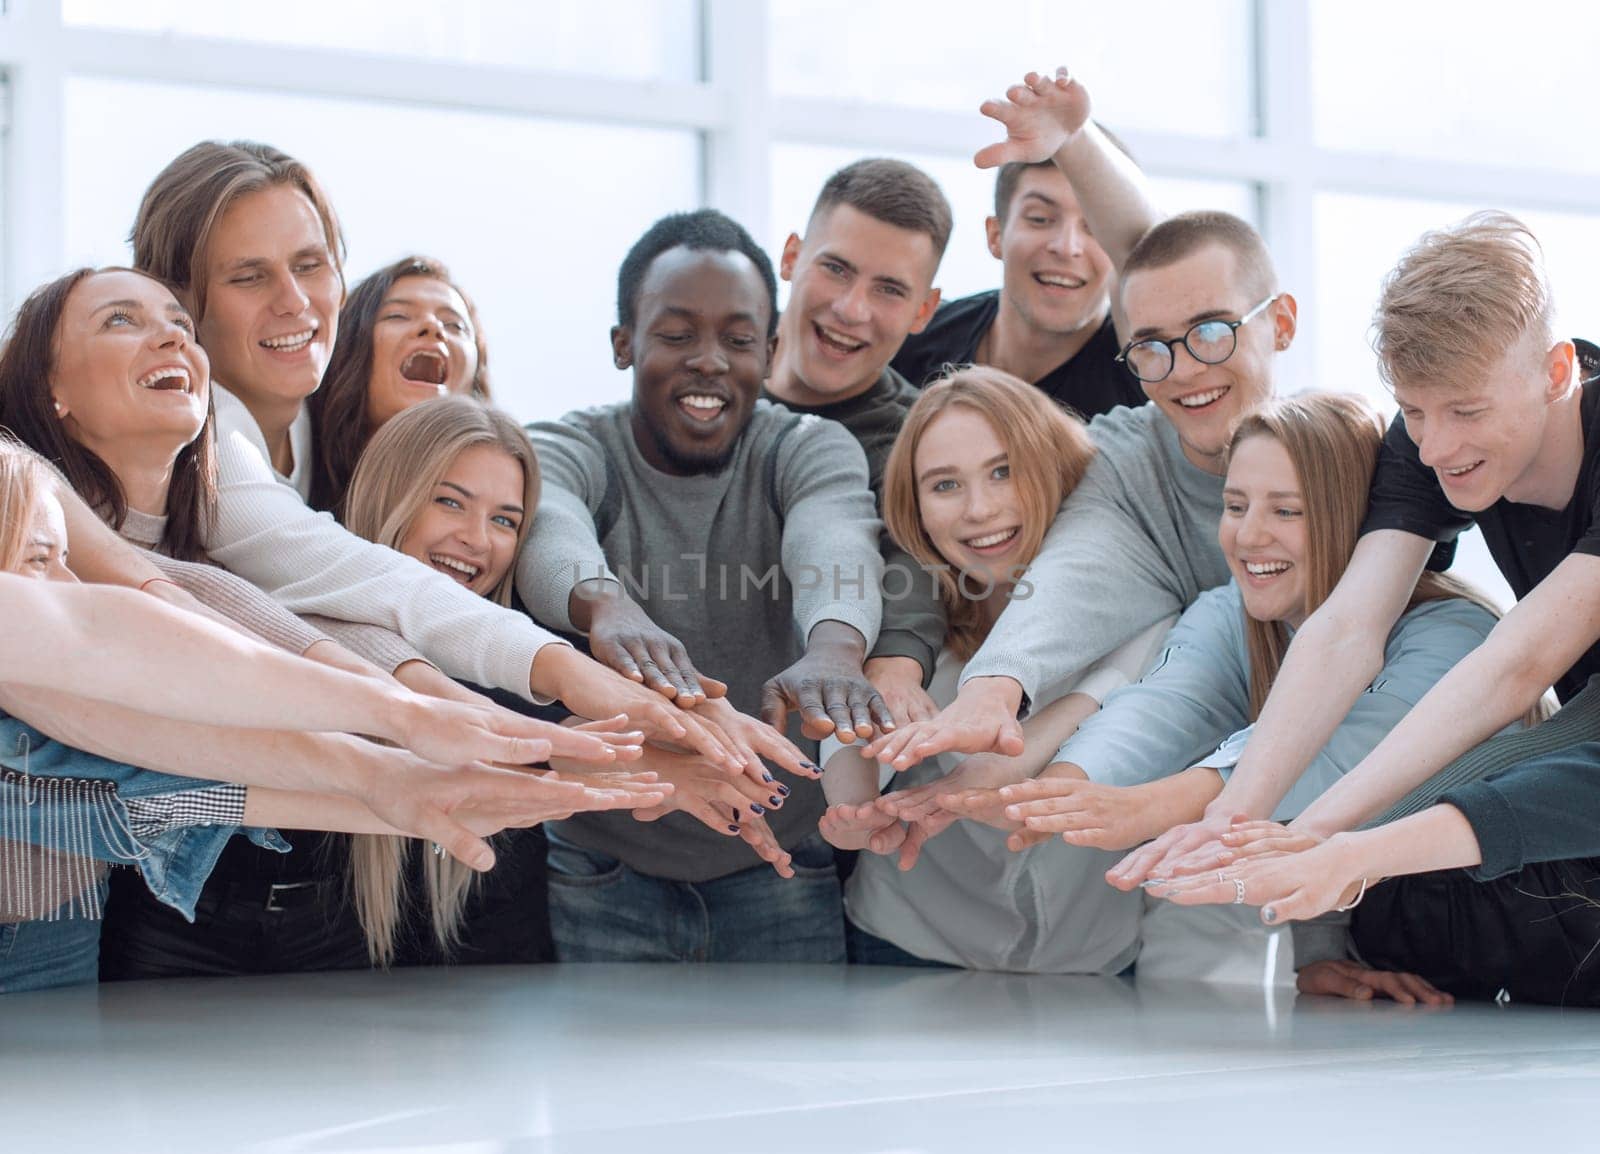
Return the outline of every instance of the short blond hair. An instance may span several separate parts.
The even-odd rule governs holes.
[[[1542,247],[1530,229],[1517,218],[1500,210],[1477,212],[1455,225],[1425,233],[1385,278],[1373,322],[1373,344],[1382,378],[1388,386],[1422,384],[1442,377],[1456,383],[1476,383],[1525,338],[1538,340],[1541,351],[1551,345],[1553,303],[1544,268]]]

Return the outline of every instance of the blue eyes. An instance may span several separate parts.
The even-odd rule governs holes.
[[[519,525],[517,520],[507,515],[497,514],[490,518],[491,522],[509,530],[514,533],[518,531]],[[434,503],[454,511],[465,511],[465,507],[459,501],[452,497],[441,495],[434,498]]]

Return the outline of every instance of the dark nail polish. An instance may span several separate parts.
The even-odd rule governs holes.
[[[770,773],[763,771],[762,776],[764,781],[768,783],[772,783],[776,780]]]
[[[766,811],[764,807],[755,803],[751,803],[750,808],[752,812],[758,815],[764,814]]]
[[[1270,907],[1263,909],[1261,915],[1264,922],[1270,924],[1276,921],[1277,915],[1276,911]]]
[[[787,797],[790,793],[790,789],[786,786],[779,783],[776,787],[780,795]]]
[[[813,772],[821,772],[819,767],[812,762],[803,760],[801,763],[802,767]]]
[[[782,798],[775,795],[769,799],[769,802],[774,808],[782,806]]]
[[[735,824],[731,824],[727,827],[730,833],[737,834],[740,832],[739,826]]]

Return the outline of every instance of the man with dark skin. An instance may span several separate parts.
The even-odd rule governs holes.
[[[835,734],[849,740],[893,728],[888,711],[861,671],[881,618],[879,533],[862,450],[843,428],[760,400],[775,344],[775,277],[765,256],[740,226],[712,210],[666,217],[645,234],[622,264],[612,349],[615,366],[633,371],[633,399],[532,427],[545,479],[537,519],[520,564],[531,611],[557,627],[588,632],[596,657],[686,703],[721,727],[751,764],[737,780],[673,751],[654,751],[645,758],[679,788],[658,826],[573,819],[555,826],[551,854],[553,932],[561,960],[833,961],[843,959],[840,895],[830,850],[815,833],[823,803],[812,749],[802,753],[780,736],[791,708],[800,712],[802,741]],[[786,875],[790,853],[804,875],[784,883],[751,862],[736,833]],[[755,754],[798,776],[793,789],[777,785]],[[684,901],[706,910],[705,918],[678,919],[673,908]]]

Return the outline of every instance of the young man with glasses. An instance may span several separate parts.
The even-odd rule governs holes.
[[[967,664],[958,698],[934,719],[905,727],[869,747],[869,753],[901,769],[941,751],[1021,755],[1024,739],[1016,717],[1040,686],[1064,680],[1165,619],[1174,618],[1203,592],[1229,580],[1216,535],[1222,505],[1223,455],[1233,421],[1271,396],[1274,353],[1288,348],[1297,327],[1295,299],[1277,288],[1271,258],[1251,225],[1223,212],[1195,212],[1173,217],[1146,231],[1123,263],[1120,306],[1131,340],[1121,355],[1142,382],[1149,405],[1113,410],[1088,426],[1099,452],[1084,481],[1065,503],[1026,578],[1033,592],[1008,604],[982,648]],[[1088,105],[1079,86],[1060,69],[1054,77],[1034,75],[982,110],[1005,125],[1009,139],[978,154],[980,164],[1053,158],[1064,168],[1102,178],[1075,181],[1096,235],[1110,248],[1140,225],[1137,190],[1120,197],[1109,147],[1087,119]],[[969,758],[966,764],[990,774],[986,786],[1009,770],[1020,780],[1043,768],[1020,759],[1004,767]]]
[[[1302,773],[1338,719],[1372,679],[1375,659],[1431,554],[1450,553],[1457,533],[1476,523],[1519,602],[1478,649],[1461,661],[1362,762],[1283,830],[1265,830],[1268,847],[1298,852],[1248,867],[1248,901],[1269,921],[1306,917],[1366,897],[1353,922],[1356,945],[1372,963],[1413,970],[1458,996],[1600,1005],[1600,754],[1600,568],[1600,347],[1554,337],[1553,307],[1537,240],[1519,221],[1502,213],[1483,213],[1422,238],[1385,281],[1374,324],[1380,369],[1399,403],[1374,479],[1364,535],[1335,591],[1296,633],[1270,697],[1229,782],[1198,824],[1177,827],[1118,866],[1131,886],[1146,878],[1205,873],[1184,885],[1186,901],[1234,901],[1235,879],[1213,879],[1222,858],[1250,835],[1229,832],[1233,815],[1266,816]],[[1526,732],[1485,740],[1553,687],[1566,705],[1554,718]],[[1424,782],[1438,805],[1406,799],[1412,814],[1391,825],[1351,834]]]

